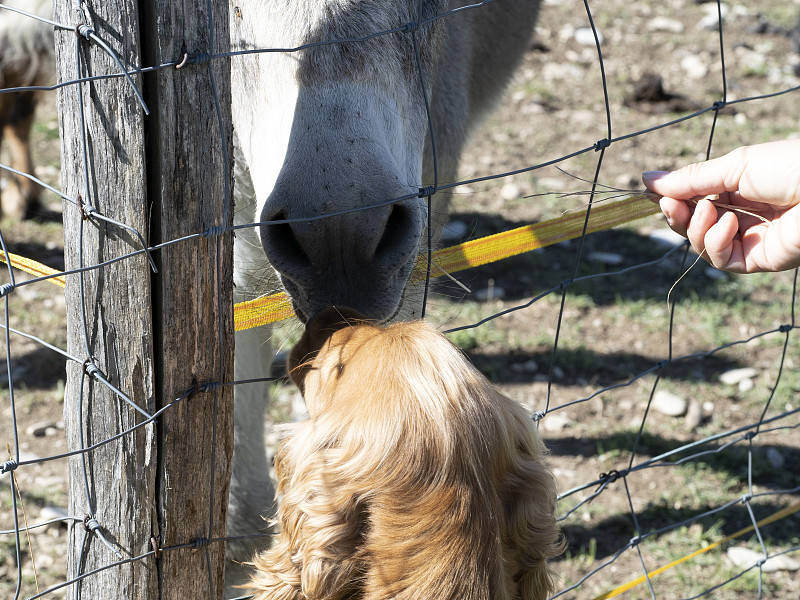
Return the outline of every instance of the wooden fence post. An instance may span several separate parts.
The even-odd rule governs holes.
[[[62,150],[62,187],[65,194],[86,203],[88,210],[64,203],[65,261],[67,270],[95,265],[142,248],[136,230],[150,246],[208,230],[232,215],[229,190],[232,157],[228,65],[226,59],[132,76],[151,112],[146,117],[130,83],[121,77],[104,78],[60,89],[58,103]],[[85,524],[73,528],[68,553],[68,578],[91,573],[70,588],[72,597],[142,599],[221,598],[225,546],[217,542],[194,550],[191,543],[224,536],[232,437],[232,388],[207,388],[168,407],[156,421],[70,459],[70,513],[88,517]],[[232,380],[232,235],[214,232],[152,252],[159,274],[153,274],[144,253],[67,279],[68,350],[86,363],[68,365],[65,401],[65,426],[70,450],[88,448],[146,421],[147,417],[198,385]],[[119,67],[92,35],[105,42],[128,69],[228,49],[227,2],[152,0],[111,0],[78,2],[55,0],[55,20],[69,25],[86,24],[91,30],[56,32],[58,81],[119,74]],[[210,40],[208,7],[213,5],[214,40]],[[154,542],[162,551],[136,559],[152,551]],[[127,396],[121,398],[103,379]]]

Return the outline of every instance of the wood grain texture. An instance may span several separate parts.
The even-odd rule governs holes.
[[[60,89],[58,102],[62,144],[62,188],[67,195],[89,201],[100,213],[136,228],[151,245],[204,231],[232,214],[225,188],[231,177],[231,137],[228,62],[215,60],[212,65],[222,112],[219,119],[207,63],[134,76],[152,111],[147,117],[124,78],[102,79],[82,85],[89,176],[87,185],[77,85]],[[153,275],[143,254],[67,280],[69,351],[83,360],[90,358],[111,383],[150,413],[188,392],[195,384],[232,380],[232,234],[195,238],[153,253],[160,273]],[[155,422],[85,454],[89,485],[85,487],[81,457],[70,458],[70,513],[92,514],[101,525],[101,532],[126,559],[148,552],[154,536],[162,548],[185,545],[197,539],[224,536],[232,437],[232,389],[224,388],[197,394],[172,406]],[[108,0],[88,3],[90,25],[129,68],[178,60],[184,55],[211,51],[206,0],[188,0],[177,4],[166,0]],[[93,574],[81,582],[81,598],[222,598],[223,543],[213,543],[206,548],[170,550]],[[100,442],[146,420],[102,384],[85,377],[82,365],[68,365],[64,418],[70,450]],[[96,219],[83,220],[79,208],[64,202],[66,269],[92,265],[139,249],[140,243],[130,232]],[[91,533],[83,548],[84,529],[80,525],[73,530],[69,552],[70,578],[120,560]],[[96,45],[82,41],[79,47],[84,76],[118,73],[117,65]],[[77,78],[75,32],[56,33],[59,81]],[[227,3],[214,2],[217,47],[217,51],[227,46]],[[75,25],[82,16],[72,13],[70,0],[56,0],[55,20]]]

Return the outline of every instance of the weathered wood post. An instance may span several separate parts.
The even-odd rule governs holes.
[[[58,102],[62,150],[62,187],[65,194],[86,204],[83,209],[64,202],[65,268],[88,267],[142,248],[136,230],[150,246],[210,230],[232,215],[229,192],[232,160],[228,64],[226,59],[204,64],[200,61],[132,77],[151,111],[146,117],[130,83],[121,77],[103,78],[60,89]],[[154,422],[70,458],[70,513],[88,517],[71,531],[68,578],[89,574],[71,588],[72,597],[142,599],[221,598],[225,548],[220,542],[203,546],[203,539],[223,537],[232,444],[232,389],[208,387],[166,408]],[[144,253],[67,279],[69,351],[85,363],[68,365],[64,421],[70,450],[85,449],[126,431],[197,386],[232,379],[232,233],[194,237],[151,253],[159,272],[154,274]],[[57,31],[58,81],[119,74],[121,70],[97,39],[104,41],[129,70],[228,49],[227,2],[152,0],[55,1],[55,20],[65,24],[87,26],[75,32]],[[208,7],[213,6],[214,40],[210,38]]]

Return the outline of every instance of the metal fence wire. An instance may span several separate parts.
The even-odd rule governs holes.
[[[798,592],[791,569],[800,549],[797,510],[800,499],[797,434],[800,421],[796,382],[791,376],[799,357],[795,322],[796,278],[767,302],[782,317],[772,326],[757,329],[744,322],[739,338],[727,339],[683,355],[676,351],[677,323],[691,331],[692,309],[706,300],[695,290],[682,287],[681,278],[687,270],[700,270],[686,244],[679,244],[624,268],[586,271],[586,233],[560,252],[570,256],[569,276],[517,302],[491,303],[491,312],[447,330],[453,337],[486,330],[498,322],[526,315],[547,303],[553,317],[545,326],[550,336],[547,373],[536,376],[543,390],[534,413],[552,450],[561,489],[558,511],[571,545],[567,556],[555,562],[555,570],[563,575],[557,598],[609,598],[629,591],[632,597],[671,598],[726,597],[797,598]],[[9,265],[2,287],[7,382],[0,401],[10,455],[0,468],[0,483],[4,521],[0,523],[0,578],[16,598],[60,597],[94,572],[81,572],[75,580],[54,577],[42,588],[33,583],[31,532],[61,521],[83,532],[84,544],[107,544],[120,559],[101,568],[112,569],[131,561],[154,561],[159,552],[225,541],[221,539],[187,539],[181,546],[157,548],[136,557],[113,546],[115,524],[95,520],[95,506],[108,492],[85,480],[85,513],[28,523],[23,512],[21,474],[49,461],[65,464],[69,456],[88,457],[100,447],[131,434],[132,428],[69,452],[27,459],[22,451],[26,434],[16,420],[28,390],[15,384],[15,349],[19,340],[83,366],[86,380],[108,388],[131,410],[141,414],[134,430],[152,422],[193,393],[238,384],[234,381],[220,381],[187,391],[156,413],[139,407],[104,374],[103,365],[95,365],[88,348],[79,356],[15,327],[15,297],[30,286],[43,286],[58,275],[47,274],[21,279]],[[644,304],[643,311],[663,311],[657,322],[664,340],[657,359],[640,361],[634,375],[608,384],[587,371],[581,386],[565,387],[562,374],[579,355],[566,349],[564,340],[582,326],[572,314],[580,304],[578,290],[601,284],[621,290],[632,276],[656,273],[675,282],[670,292]],[[705,133],[705,143],[692,151],[712,158],[715,136],[722,126],[719,112],[744,103],[769,102],[791,93],[797,102],[800,87],[789,87],[746,98],[729,97],[723,12],[730,7],[716,0],[721,81],[717,101],[638,131],[618,132],[613,126],[611,98],[620,84],[606,80],[603,51],[624,52],[624,41],[601,41],[596,19],[625,18],[584,1],[570,3],[585,13],[586,29],[591,32],[604,103],[595,120],[604,124],[604,138],[580,145],[564,156],[525,157],[529,165],[453,182],[439,182],[422,192],[429,196],[457,186],[474,186],[582,158],[595,170],[581,208],[587,224],[593,207],[604,200],[604,162],[618,143],[693,124]],[[743,420],[734,413],[719,416],[694,439],[689,432],[668,440],[655,433],[653,402],[672,373],[691,371],[695,366],[735,351],[754,357],[765,342],[773,349],[771,366],[758,365],[764,385],[758,418]],[[622,432],[614,438],[617,445],[601,452],[609,468],[581,480],[562,478],[558,467],[561,454],[581,454],[588,440],[546,434],[548,420],[582,411],[611,410]],[[78,65],[84,52],[109,54],[119,66],[118,74],[104,78],[117,83],[120,96],[135,98],[147,110],[130,74],[218,60],[236,60],[240,55],[262,52],[298,52],[303,48],[263,49],[179,57],[167,64],[126,67],[116,54],[113,40],[105,40],[83,24],[49,22],[53,27],[77,31]],[[149,247],[140,233],[27,174],[0,163],[0,169],[32,179],[64,200],[64,210],[84,210],[88,226],[103,224],[132,233],[130,252],[111,261],[65,272],[63,278],[80,278],[85,271],[106,269],[110,263],[159,252],[160,246]],[[682,507],[663,499],[670,473],[689,467],[698,479],[708,478],[708,469],[723,468],[731,480],[711,503],[704,501]],[[323,44],[351,44],[388,34],[414,35],[424,22],[403,24],[358,40],[328,40]],[[765,475],[764,451],[779,445],[792,457],[775,467],[782,476]],[[46,87],[2,89],[1,94],[54,90],[67,85],[83,89],[95,78],[86,77]],[[754,551],[751,561],[729,565],[725,550],[743,542]],[[635,390],[640,403],[626,408],[615,406],[617,391],[627,388]],[[234,226],[226,217],[224,225],[197,232],[193,237],[227,235],[234,229],[259,225]],[[688,577],[672,576],[666,589],[661,583],[672,573],[681,573],[692,562],[705,561],[706,570]],[[725,384],[710,380],[705,385],[724,399],[731,395]],[[481,10],[488,0],[435,16],[445,20],[461,10]],[[683,538],[691,550],[672,548],[674,535]],[[88,155],[83,156],[88,186],[92,174]],[[1,250],[8,256],[5,237],[0,229]],[[610,549],[608,541],[628,538]],[[772,568],[782,558],[789,566]],[[85,331],[93,330],[93,322],[84,322]],[[728,522],[743,525],[731,530]],[[186,238],[168,242],[180,245]]]

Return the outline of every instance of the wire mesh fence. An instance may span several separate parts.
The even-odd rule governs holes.
[[[657,227],[632,225],[617,235],[582,235],[501,267],[499,262],[483,267],[467,286],[488,286],[488,297],[477,302],[449,284],[431,287],[428,312],[488,375],[531,408],[551,449],[561,492],[559,511],[570,545],[567,557],[555,564],[563,583],[556,597],[603,598],[627,592],[633,597],[798,597],[793,575],[800,546],[797,512],[800,484],[796,466],[798,447],[796,273],[734,278],[705,270],[683,243],[650,243],[640,231]],[[467,151],[468,175],[459,182],[437,182],[421,194],[456,191],[455,210],[462,219],[477,198],[501,196],[509,207],[487,201],[485,214],[471,216],[476,230],[486,224],[491,208],[521,218],[544,218],[568,208],[589,217],[598,204],[637,191],[618,174],[641,163],[631,157],[648,145],[655,146],[677,166],[701,156],[711,157],[740,144],[797,134],[798,120],[778,123],[770,108],[785,100],[794,107],[800,87],[789,60],[783,73],[772,73],[748,42],[727,39],[738,18],[752,17],[773,45],[785,37],[788,49],[795,28],[775,26],[754,7],[708,2],[709,10],[681,1],[663,9],[671,18],[648,30],[648,36],[673,37],[652,60],[700,68],[704,101],[675,106],[676,93],[641,101],[648,111],[626,108],[628,81],[606,67],[630,54],[631,38],[643,32],[619,25],[663,17],[653,4],[646,19],[622,3],[602,7],[566,1],[546,4],[538,37],[563,50],[538,53],[522,70],[577,63],[594,93],[578,99],[565,93],[569,75],[525,76],[512,87],[512,102],[537,109],[522,113],[525,123],[545,131],[559,122],[553,104],[580,133],[567,151],[553,153],[547,145],[504,156],[510,163],[497,165],[476,152]],[[204,548],[225,541],[211,533],[165,547],[155,536],[148,552],[117,547],[116,523],[97,521],[97,503],[114,490],[93,489],[88,478],[82,486],[86,509],[79,514],[32,519],[22,505],[43,507],[48,500],[26,492],[35,487],[35,469],[44,464],[66,464],[67,459],[90,460],[97,450],[141,430],[194,395],[238,384],[225,380],[198,383],[158,410],[137,405],[90,352],[67,352],[65,334],[35,335],[14,324],[30,322],[26,314],[37,297],[24,295],[61,275],[47,274],[24,279],[9,266],[2,286],[7,377],[3,417],[10,457],[3,465],[3,584],[19,598],[60,597],[69,589],[78,598],[82,580],[133,562],[154,569],[161,553]],[[97,385],[111,391],[135,424],[73,450],[26,458],[25,447],[40,432],[18,425],[18,414],[29,412],[30,381],[20,352],[54,353],[83,370],[89,400]],[[156,65],[125,65],[114,45],[83,24],[49,22],[50,26],[76,31],[76,63],[84,53],[106,53],[119,66],[116,74],[61,82],[47,90],[70,86],[79,90],[100,79],[114,83],[120,96],[144,104],[133,76],[147,71],[200,66],[257,52],[301,52],[303,48],[266,49],[177,56],[172,62]],[[33,579],[36,550],[30,534],[55,523],[69,523],[84,545],[105,544],[118,559],[90,570],[73,564],[73,576],[50,573],[39,586]],[[90,226],[128,232],[129,250],[112,259],[66,271],[63,276],[72,281],[125,260],[153,261],[164,245],[152,246],[137,229],[104,215],[88,199],[68,197],[44,184],[64,200],[64,211],[83,211]],[[383,35],[412,35],[427,22],[422,20],[346,40],[324,40],[321,44],[356,44]],[[223,237],[238,228],[223,214],[217,224],[165,245]],[[695,395],[675,417],[661,407],[666,391]],[[798,19],[798,6],[788,1],[771,8],[786,19]],[[703,39],[703,65],[679,50]],[[742,68],[761,93],[741,95]],[[554,167],[583,174],[585,182],[551,173]],[[745,127],[750,106],[767,123]],[[483,2],[435,16],[452,19],[460,10],[482,10]],[[666,112],[647,112],[660,102],[674,102]],[[51,537],[66,548],[67,538],[57,528]],[[84,156],[87,187],[92,177],[89,154]],[[627,68],[643,76],[645,65],[627,63]],[[212,355],[226,351],[211,338]],[[29,88],[1,90],[3,95],[28,92]],[[684,24],[693,18],[703,21],[696,30]],[[5,233],[0,231],[3,253],[9,256]],[[498,143],[514,146],[508,133]],[[579,119],[590,119],[590,126],[578,128]],[[559,129],[553,137],[571,137]]]

